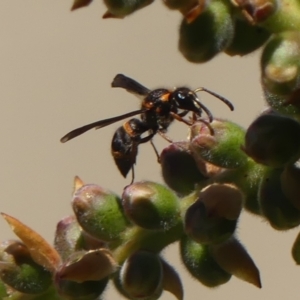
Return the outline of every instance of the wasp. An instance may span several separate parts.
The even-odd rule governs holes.
[[[197,92],[202,91],[206,92],[219,99],[227,105],[231,111],[234,109],[232,103],[225,98],[203,87],[192,90],[187,87],[180,87],[173,90],[162,88],[151,90],[142,85],[133,79],[121,74],[117,74],[113,80],[111,86],[115,88],[122,88],[134,94],[142,99],[141,108],[137,110],[121,115],[91,123],[71,131],[61,138],[62,143],[66,142],[76,137],[93,128],[99,129],[130,117],[140,115],[140,118],[133,118],[127,121],[120,127],[114,133],[111,144],[111,153],[118,168],[123,177],[126,177],[129,171],[132,170],[132,183],[134,180],[134,167],[138,153],[138,146],[143,143],[150,142],[154,149],[159,161],[159,155],[152,141],[153,137],[158,133],[168,141],[172,142],[165,134],[171,123],[175,120],[182,122],[188,125],[192,125],[192,123],[184,118],[189,112],[193,113],[193,119],[194,121],[200,118],[205,111],[209,121],[212,122],[213,117],[209,109],[201,103],[197,96]]]

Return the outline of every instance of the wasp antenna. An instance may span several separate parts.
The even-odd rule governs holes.
[[[197,97],[196,98],[198,104],[201,108],[207,115],[210,123],[211,122],[213,121],[213,116],[211,112],[206,106],[201,103]]]
[[[196,89],[195,88],[194,93],[200,92],[198,91],[203,91],[208,93],[212,95],[220,100],[227,105],[230,109],[232,111],[234,110],[234,106],[233,105],[229,100],[222,96],[214,92],[203,87],[200,87]]]

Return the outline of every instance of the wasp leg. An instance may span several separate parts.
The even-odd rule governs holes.
[[[134,166],[133,164],[131,169],[132,173],[132,177],[131,181],[129,185],[133,184],[135,177]]]
[[[175,119],[186,124],[186,125],[190,126],[193,124],[191,123],[183,118],[182,118],[181,114],[177,114],[173,112],[169,113],[173,116],[171,117],[175,117],[173,118]]]
[[[161,164],[160,157],[159,153],[155,145],[154,144],[152,139],[151,138],[150,142],[153,149],[157,157],[157,161],[160,165],[160,162]]]
[[[160,163],[160,156],[157,149],[156,148],[153,142],[152,138],[154,137],[155,133],[152,132],[152,133],[145,137],[140,140],[139,143],[145,143],[149,141],[150,141],[151,145],[154,150],[155,154],[156,154],[158,163]],[[160,133],[162,132],[158,131],[159,134],[162,134]]]
[[[186,115],[190,112],[188,110],[184,110],[184,111],[178,114],[177,115],[181,117],[187,116]]]
[[[168,137],[163,131],[159,130],[158,129],[158,134],[162,137],[167,141],[170,143],[173,143],[173,140]]]

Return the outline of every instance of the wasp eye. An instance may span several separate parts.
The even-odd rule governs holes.
[[[184,99],[185,97],[186,96],[182,93],[184,92],[178,92],[177,97],[181,99]]]
[[[179,102],[177,103],[181,103],[186,100],[188,95],[187,91],[183,90],[179,90],[175,92],[174,95],[175,100]]]

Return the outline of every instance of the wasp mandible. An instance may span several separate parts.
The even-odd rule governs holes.
[[[169,126],[175,119],[188,125],[192,124],[189,120],[183,119],[189,112],[193,112],[194,120],[201,118],[203,111],[207,115],[209,122],[212,122],[213,116],[209,109],[201,103],[197,96],[197,92],[202,91],[209,93],[223,102],[228,106],[230,110],[234,109],[232,103],[225,98],[203,87],[192,90],[186,87],[180,87],[173,90],[162,88],[151,90],[142,85],[133,79],[121,74],[117,74],[113,80],[111,86],[125,89],[129,92],[134,94],[142,98],[141,108],[137,110],[118,116],[94,122],[71,131],[61,138],[62,143],[66,142],[76,137],[93,128],[99,129],[124,119],[138,115],[140,115],[140,119],[134,118],[127,121],[120,127],[116,130],[111,142],[111,152],[115,162],[121,174],[126,177],[129,171],[132,170],[132,183],[134,180],[134,166],[138,152],[138,146],[143,143],[150,141],[159,160],[159,155],[152,142],[153,137],[158,133],[171,143],[171,141],[165,134]]]

